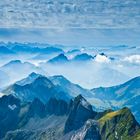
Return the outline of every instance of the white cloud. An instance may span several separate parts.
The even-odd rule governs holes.
[[[4,94],[0,92],[0,97],[4,96],[2,95]]]
[[[140,64],[140,55],[130,55],[132,56],[128,56],[123,59],[123,61],[130,62],[128,63]]]
[[[106,63],[110,62],[110,59],[103,55],[99,55],[99,54],[95,57],[95,61],[101,63]]]
[[[87,28],[126,28],[139,27],[139,18],[137,18],[139,15],[139,1],[127,0],[123,1],[121,0],[117,0],[117,2],[113,0],[100,1],[98,0],[91,1],[83,0],[82,2],[79,0],[74,0],[70,1],[66,0],[61,1],[57,0],[56,1],[50,0],[51,1],[41,0],[6,0],[4,1],[0,1],[0,6],[1,10],[0,15],[0,26],[3,27],[25,27],[27,28],[31,27],[46,28],[56,28],[65,27],[80,28],[78,27]],[[132,5],[131,10],[130,9],[130,5]],[[131,15],[133,11],[133,16],[131,16]],[[119,7],[117,8],[114,7]]]

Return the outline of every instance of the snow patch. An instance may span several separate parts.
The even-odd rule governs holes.
[[[8,105],[8,107],[12,110],[16,109],[18,107],[14,104],[12,105]]]
[[[115,138],[118,139],[119,139],[118,136],[118,134],[116,130],[115,133]]]

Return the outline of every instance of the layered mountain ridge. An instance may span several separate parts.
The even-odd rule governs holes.
[[[39,98],[42,102],[46,103],[47,102],[49,98],[54,97],[54,96],[59,99],[63,99],[68,100],[78,95],[78,94],[82,94],[85,97],[91,97],[92,95],[89,90],[84,89],[78,85],[72,83],[64,77],[60,75],[46,77],[46,76],[38,74],[33,72],[27,77],[9,86],[2,91],[3,93],[8,94],[12,94],[19,98],[23,101],[23,100],[27,101],[31,101],[35,98]]]
[[[124,107],[126,107],[130,108],[132,112],[135,116],[137,121],[140,122],[139,117],[140,111],[138,107],[139,105],[139,77],[137,77],[121,85],[116,86],[108,88],[103,88],[103,87],[90,90],[85,89],[76,84],[72,83],[67,79],[64,77],[60,75],[52,76],[47,77],[39,74],[33,73],[32,72],[29,76],[24,79],[13,84],[3,90],[2,93],[7,95],[11,94],[19,98],[20,100],[25,101],[32,101],[36,98],[40,99],[43,103],[47,103],[50,98],[54,97],[58,99],[62,99],[66,101],[68,101],[72,99],[80,94],[88,100],[93,106],[94,110],[98,111],[102,111],[108,109],[120,109]]]
[[[114,87],[105,89],[103,88],[88,90],[70,82],[64,77],[60,75],[47,77],[36,73],[31,73],[29,76],[11,85],[1,92],[8,95],[1,96],[0,101],[0,120],[0,127],[2,130],[0,133],[0,138],[3,140],[17,140],[21,139],[26,140],[27,138],[30,140],[37,139],[35,140],[54,139],[58,139],[65,140],[67,139],[76,140],[80,139],[81,140],[93,139],[98,140],[114,140],[119,139],[128,140],[132,140],[134,139],[139,140],[140,136],[140,126],[136,120],[137,119],[138,121],[139,110],[131,106],[129,110],[127,107],[131,104],[130,100],[126,100],[129,94],[130,99],[135,99],[137,100],[139,88],[139,77],[133,79],[119,86]],[[118,107],[115,111],[109,109],[101,112],[97,112],[96,103],[94,102],[91,104],[86,100],[99,99],[101,102],[103,97],[113,108]],[[116,102],[121,102],[120,98],[124,101],[120,106],[116,106],[113,101],[116,100]],[[138,111],[135,115],[134,108]],[[134,114],[136,117],[136,119],[133,115]],[[134,113],[132,115],[131,111]]]
[[[140,113],[139,109],[139,105],[140,93],[139,95],[140,89],[140,77],[136,77],[130,80],[129,81],[117,86],[109,87],[105,88],[105,87],[96,88],[91,90],[95,98],[107,100],[105,101],[110,102],[112,107],[114,106],[114,107],[118,108],[127,106],[128,107],[129,107],[134,114],[137,120],[140,121],[139,118]]]
[[[68,100],[70,97],[71,96],[67,93],[63,94],[65,93],[62,91],[57,91],[57,87],[46,77],[41,75],[37,75],[34,73],[33,73],[29,75],[30,76],[26,78],[28,79],[23,79],[23,80],[16,83],[10,86],[3,91],[6,94],[12,94],[17,97],[21,99],[23,101],[31,101],[35,98],[39,98],[43,103],[46,103],[51,97],[62,98],[66,100]],[[27,80],[30,79],[30,81]]]

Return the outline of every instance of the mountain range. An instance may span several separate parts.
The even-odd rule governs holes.
[[[59,139],[64,140],[68,139],[73,140],[86,140],[90,139],[101,140],[140,140],[140,118],[139,120],[140,112],[139,105],[140,97],[140,79],[138,70],[139,66],[139,55],[134,55],[139,49],[134,46],[131,51],[134,49],[133,53],[128,49],[132,47],[124,46],[118,47],[118,50],[111,47],[98,49],[94,48],[86,48],[86,47],[74,49],[68,47],[61,49],[62,46],[45,44],[29,43],[21,44],[23,43],[0,43],[0,51],[1,55],[0,64],[0,139],[5,140],[25,140],[29,139],[30,140]],[[125,55],[120,51],[125,50]],[[133,76],[129,74],[133,72]]]
[[[50,139],[73,140],[79,140],[77,139],[84,140],[90,139],[101,140],[107,140],[105,139],[112,140],[120,139],[127,140],[139,140],[140,136],[140,126],[135,119],[131,112],[127,107],[117,111],[107,110],[103,112],[96,112],[92,110],[92,106],[80,95],[76,97],[68,102],[60,99],[56,99],[55,97],[51,98],[45,105],[40,100],[36,98],[31,102],[21,103],[23,102],[11,95],[5,96],[0,99],[0,114],[0,129],[1,127],[0,135],[0,139],[5,140],[20,140],[18,139],[27,140],[25,139],[31,140],[35,139],[38,140]],[[126,117],[128,120],[130,121],[126,121]]]
[[[132,66],[129,69],[130,66],[126,68],[122,68],[124,67],[124,62],[120,60],[115,56],[110,54],[105,50],[96,51],[94,48],[87,49],[83,48],[73,49],[67,47],[62,49],[60,45],[43,44],[35,43],[2,43],[1,41],[0,46],[6,48],[10,51],[15,52],[11,55],[3,55],[8,57],[1,59],[0,60],[0,70],[7,74],[8,79],[11,79],[5,82],[6,78],[0,83],[3,83],[0,87],[6,86],[10,84],[27,76],[29,73],[34,72],[51,75],[63,75],[69,79],[73,82],[78,84],[84,87],[85,88],[90,88],[102,86],[111,86],[122,83],[135,76],[136,75],[137,76],[139,72],[135,72],[135,74],[129,76]],[[10,64],[10,68],[2,70],[4,65],[9,64],[17,60],[21,60],[21,64],[17,63],[17,66],[12,67]],[[75,65],[79,65],[78,66],[75,70]],[[16,70],[13,68],[16,68],[17,72],[12,72]],[[48,67],[48,64],[52,64],[51,66],[49,65]],[[102,80],[102,77],[104,77],[104,80]],[[128,71],[128,74],[127,72],[123,71]],[[67,64],[67,66],[64,65]],[[16,67],[18,66],[19,68]],[[108,78],[111,77],[113,78]]]
[[[76,84],[73,83],[64,77],[60,75],[53,76],[49,76],[47,77],[39,74],[33,73],[32,72],[29,76],[24,79],[17,82],[4,89],[2,92],[3,93],[7,95],[11,94],[15,96],[21,100],[22,101],[32,101],[36,98],[37,98],[44,103],[46,103],[50,98],[54,97],[58,99],[62,99],[68,102],[71,98],[72,99],[80,94],[81,95],[88,100],[93,106],[94,110],[99,111],[109,109],[111,108],[117,110],[115,109],[120,109],[124,107],[126,107],[130,108],[132,112],[135,116],[137,121],[140,122],[139,118],[140,112],[139,107],[138,109],[139,103],[139,92],[140,90],[139,85],[140,81],[140,77],[137,77],[121,85],[106,88],[102,87],[98,88],[95,88],[91,90],[85,89]]]
[[[64,93],[64,91],[58,90],[59,88],[52,83],[47,77],[40,75],[36,75],[35,73],[31,73],[27,78],[17,82],[15,84],[11,85],[4,90],[3,92],[6,94],[12,94],[17,97],[23,101],[32,101],[36,98],[40,99],[43,103],[46,103],[51,97],[55,97],[59,99],[63,99],[66,100],[70,99],[70,97],[69,93]]]
[[[0,67],[0,71],[3,72],[3,76],[1,77],[4,77],[4,75],[8,78],[3,79],[1,82],[1,87],[5,86],[9,86],[8,85],[13,83],[14,82],[23,78],[30,74],[30,73],[34,71],[35,72],[44,74],[45,72],[40,68],[29,62],[23,62],[19,60],[11,60],[11,61],[5,64]],[[16,73],[15,71],[16,69]],[[7,81],[7,85],[6,83]]]
[[[105,87],[95,88],[91,90],[93,94],[94,97],[100,99],[104,99],[104,101],[106,101],[110,103],[112,107],[118,108],[126,106],[130,108],[133,113],[138,121],[140,121],[139,117],[140,115],[139,103],[140,99],[140,77],[136,77],[123,84],[111,87]]]
[[[50,54],[57,53],[61,53],[65,52],[60,48],[56,48],[58,47],[54,45],[51,45],[47,44],[42,47],[42,46],[40,47],[41,44],[37,44],[25,43],[27,44],[19,43],[9,43],[2,45],[0,43],[0,53],[4,55],[7,54],[16,54],[23,53],[21,54],[25,53],[29,53],[44,54]]]
[[[46,76],[38,74],[33,72],[27,77],[5,88],[2,92],[6,94],[12,94],[14,95],[23,101],[31,101],[35,98],[39,98],[43,103],[46,103],[50,97],[54,96],[59,99],[63,98],[64,100],[68,100],[79,95],[80,94],[84,96],[89,98],[93,96],[92,95],[90,91],[79,86],[79,85],[72,83],[64,77],[60,75],[46,77]],[[38,90],[39,89],[41,90]]]
[[[2,1],[0,1],[0,140],[140,140],[140,48],[140,0],[8,0]]]
[[[63,140],[67,139],[76,140],[80,139],[83,140],[91,139],[100,140],[114,140],[118,139],[131,140],[139,140],[140,136],[140,125],[138,125],[140,112],[138,106],[139,108],[139,87],[140,77],[137,77],[123,84],[117,86],[105,88],[102,87],[89,90],[83,88],[78,85],[72,83],[64,77],[60,75],[47,77],[36,73],[31,73],[29,76],[13,84],[6,88],[2,91],[3,95],[0,99],[0,111],[2,111],[1,115],[0,128],[3,128],[0,133],[0,137],[5,140],[10,140],[27,139],[31,140],[36,139],[58,139],[58,138]],[[101,108],[96,104],[100,104]],[[101,105],[100,102],[105,102]],[[125,121],[127,117],[128,121]]]
[[[103,53],[98,54],[93,56],[89,54],[85,53],[80,53],[76,54],[75,56],[75,53],[77,53],[77,50],[74,50],[74,53],[73,51],[71,52],[65,53],[67,54],[62,53],[57,56],[54,57],[49,60],[48,59],[48,63],[53,64],[65,64],[69,62],[70,64],[75,62],[79,63],[83,62],[83,63],[95,61],[96,62],[109,62],[115,59],[111,57],[109,57]],[[69,54],[70,54],[72,55],[69,56]],[[68,57],[67,55],[68,54]],[[71,58],[68,58],[69,57]]]

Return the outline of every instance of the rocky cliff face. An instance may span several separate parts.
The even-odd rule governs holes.
[[[86,121],[91,118],[95,118],[93,117],[97,114],[94,112],[93,113],[92,106],[80,95],[78,96],[74,99],[72,106],[71,104],[70,112],[65,126],[65,133],[67,133],[73,130],[76,130],[80,128],[85,122]]]
[[[54,114],[60,116],[67,114],[69,112],[68,107],[67,101],[66,103],[64,100],[58,100],[55,98],[51,98],[46,105],[46,109],[47,113],[51,115]]]
[[[77,132],[77,133],[72,136],[71,139],[72,140],[79,140],[77,139],[82,140],[89,140],[87,139],[94,140],[101,140],[101,136],[99,132],[99,127],[97,122],[93,120],[88,120],[82,128],[78,131]]]

